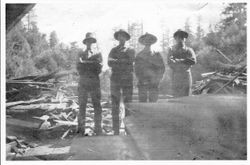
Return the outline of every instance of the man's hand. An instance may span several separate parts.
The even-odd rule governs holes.
[[[182,62],[186,59],[175,59],[176,62]]]
[[[185,59],[171,59],[172,62],[175,63],[183,62]]]
[[[118,59],[110,58],[109,57],[108,61],[113,62],[118,62]]]
[[[93,63],[95,61],[84,60],[83,61],[81,57],[80,59],[80,62],[83,63]]]

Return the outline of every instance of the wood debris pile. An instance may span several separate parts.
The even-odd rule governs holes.
[[[197,95],[198,94],[216,94],[220,93],[221,94],[245,94],[247,89],[247,77],[246,68],[242,67],[240,71],[222,72],[223,71],[211,72],[202,74],[203,79],[201,81],[197,81],[193,86],[193,94]]]
[[[20,130],[22,129],[28,132],[32,132],[32,136],[40,140],[46,139],[59,139],[70,138],[77,134],[76,132],[78,124],[77,117],[79,110],[78,99],[76,90],[78,85],[76,82],[72,83],[73,82],[58,81],[58,74],[54,73],[43,76],[22,78],[17,80],[9,80],[6,84],[7,91],[6,96],[7,100],[6,105],[6,129],[10,129],[14,127]],[[101,103],[102,107],[102,122],[103,134],[108,135],[113,135],[112,126],[111,103],[102,99]],[[94,109],[90,99],[86,109],[86,136],[94,136]]]
[[[19,139],[15,136],[7,136],[6,139],[6,158],[7,160],[11,160],[17,156],[22,156],[28,149],[33,148],[39,146],[35,143],[34,143],[22,140],[23,139]]]

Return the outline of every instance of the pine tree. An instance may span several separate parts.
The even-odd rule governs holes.
[[[201,20],[202,20],[201,16],[198,16],[197,21],[196,36],[196,41],[197,39],[200,43],[201,40],[204,36],[204,31],[201,26]]]
[[[241,27],[246,27],[246,11],[247,11],[246,7],[247,3],[230,3],[221,14],[225,17],[227,17],[221,21],[222,27],[224,29],[225,29],[229,26],[235,24]]]
[[[50,34],[49,42],[50,46],[50,48],[54,48],[57,44],[58,46],[58,40],[57,35],[55,31],[52,31]]]
[[[138,42],[138,38],[142,35],[143,35],[143,24],[142,22],[138,23],[140,22],[135,22],[131,23],[128,23],[128,32],[131,36],[131,39],[128,41],[130,46],[134,49],[135,49],[136,52],[138,52],[144,47]]]
[[[187,18],[185,22],[184,30],[189,34],[188,39],[187,37],[186,44],[187,46],[191,46],[192,44],[192,42],[194,38],[194,36],[192,32],[191,27],[189,20],[189,18]]]
[[[162,50],[163,52],[167,52],[168,49],[170,45],[170,40],[169,29],[167,29],[163,31],[162,35],[162,39],[161,44]]]

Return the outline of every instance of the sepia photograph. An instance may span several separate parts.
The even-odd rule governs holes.
[[[117,160],[122,161],[132,160],[137,161],[180,161],[203,162],[209,160],[213,160],[219,163],[227,160],[237,160],[247,164],[247,2],[231,1],[202,1],[124,0],[42,1],[1,1],[1,147],[1,163],[36,161],[81,161]]]

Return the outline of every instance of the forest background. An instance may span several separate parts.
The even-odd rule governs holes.
[[[11,30],[6,37],[6,80],[33,75],[38,75],[50,73],[56,71],[76,71],[77,54],[81,49],[74,40],[69,46],[58,40],[56,31],[52,31],[48,37],[39,31],[35,17],[36,17],[35,11],[31,10],[22,21],[17,24],[16,27]],[[190,34],[186,44],[193,48],[197,56],[198,63],[192,67],[193,82],[198,81],[202,79],[201,74],[204,73],[219,70],[221,64],[226,64],[229,62],[225,58],[218,54],[217,49],[224,53],[232,62],[230,63],[236,65],[246,60],[247,53],[246,55],[247,44],[246,40],[247,36],[246,11],[246,3],[231,3],[226,6],[222,12],[220,21],[215,25],[209,25],[209,31],[205,33],[204,29],[200,24],[200,17],[197,17],[196,31],[192,30],[192,23],[191,25],[188,18],[182,28]],[[133,22],[128,24],[127,31],[131,34],[131,39],[128,44],[138,52],[144,47],[138,43],[138,37],[143,34],[143,22]],[[167,57],[172,35],[167,29],[166,31],[162,31],[162,36],[159,42],[161,42],[161,54],[165,61]],[[166,72],[160,86],[162,94],[171,94],[171,71],[166,63]],[[103,70],[100,76],[101,80],[101,86],[103,92],[109,93],[110,69],[103,69]],[[70,82],[77,81],[77,73],[75,73],[66,80]],[[118,28],[114,27],[114,31],[118,30]],[[136,89],[136,78],[134,82]]]

